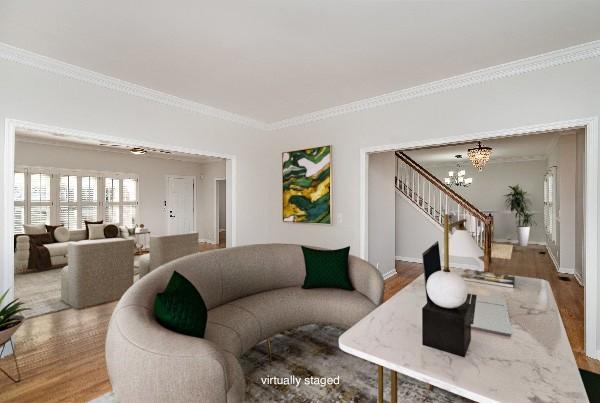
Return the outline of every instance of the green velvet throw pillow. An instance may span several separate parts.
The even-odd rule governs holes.
[[[337,250],[319,250],[308,248],[303,246],[302,249],[304,256],[306,271],[306,276],[302,288],[306,289],[315,288],[338,288],[348,290],[354,290],[349,277],[348,270],[348,258],[350,247]]]
[[[177,272],[174,272],[164,292],[157,295],[154,304],[154,313],[157,320],[164,327],[178,333],[203,338],[207,321],[207,307],[200,294],[191,282]]]

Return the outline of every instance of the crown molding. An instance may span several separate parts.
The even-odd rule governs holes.
[[[452,90],[483,83],[494,80],[511,77],[548,68],[592,58],[600,57],[600,40],[582,44],[486,68],[444,79],[385,94],[298,116],[272,123],[268,125],[268,130],[276,130],[305,124],[342,115],[391,104]]]
[[[6,60],[35,68],[62,76],[145,99],[155,102],[230,122],[257,129],[265,130],[265,123],[254,119],[168,94],[86,69],[45,56],[0,42],[0,59]]]
[[[66,77],[181,109],[261,130],[272,131],[305,124],[364,110],[387,105],[483,83],[494,80],[511,77],[561,65],[593,58],[600,56],[600,40],[590,42],[530,57],[440,80],[329,108],[269,123],[258,120],[178,97],[79,67],[0,42],[0,59],[15,62]]]

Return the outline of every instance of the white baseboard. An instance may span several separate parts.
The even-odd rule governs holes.
[[[450,263],[450,268],[467,269],[472,270],[483,271],[483,267],[478,266],[478,265],[459,263]],[[395,259],[397,260],[414,263],[421,263],[423,262],[422,258],[407,257],[401,256],[396,256]]]
[[[556,270],[560,272],[559,265],[550,248],[546,245],[546,249],[549,256],[556,269]]]
[[[575,272],[574,268],[568,268],[560,267],[558,270],[559,273],[568,274],[574,275],[575,273]]]
[[[391,270],[383,274],[384,281],[392,277],[397,274],[396,270]]]
[[[583,288],[584,284],[581,277],[579,273],[576,272],[574,275],[574,276],[576,280],[579,284],[579,286],[580,284]]]

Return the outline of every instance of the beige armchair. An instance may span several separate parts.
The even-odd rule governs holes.
[[[152,236],[150,239],[150,254],[141,257],[139,263],[139,274],[140,278],[147,274],[151,271],[162,265],[178,258],[199,252],[198,241],[198,233],[190,233],[190,234],[158,236]]]
[[[62,269],[62,279],[61,296],[63,301],[75,308],[79,309],[112,301],[119,299],[123,294],[133,283],[133,252],[136,241],[117,238],[108,239],[84,241],[68,244],[69,265]]]

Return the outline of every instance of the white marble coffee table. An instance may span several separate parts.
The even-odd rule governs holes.
[[[513,330],[512,336],[504,336],[473,329],[470,346],[465,358],[422,345],[422,307],[426,301],[424,279],[422,275],[339,337],[340,348],[344,351],[381,366],[379,372],[381,378],[383,366],[392,371],[392,402],[396,401],[395,378],[400,373],[478,402],[566,402],[571,403],[588,401],[587,396],[548,281],[517,276],[515,289],[469,283],[470,292],[479,296],[501,294],[506,297]],[[380,399],[382,399],[382,380],[380,380]]]

